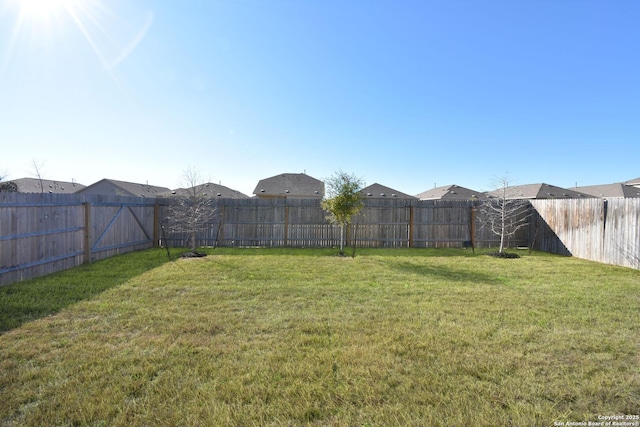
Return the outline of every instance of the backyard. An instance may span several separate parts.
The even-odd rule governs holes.
[[[599,422],[610,416],[624,416],[620,421],[637,423],[640,405],[640,271],[537,252],[520,251],[520,259],[500,259],[461,249],[359,249],[355,257],[335,257],[336,249],[217,249],[200,258],[168,260],[164,250],[155,249],[119,256],[52,275],[0,288],[0,426],[80,425],[95,426],[199,425],[472,426],[518,425],[549,426],[572,422]]]

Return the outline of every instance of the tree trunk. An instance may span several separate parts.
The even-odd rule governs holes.
[[[339,253],[340,255],[344,255],[344,245],[343,247],[344,239],[344,229],[345,225],[343,224],[341,224],[340,229],[340,248]]]
[[[196,247],[197,234],[196,230],[192,230],[190,238],[190,241],[191,251],[195,252],[197,248]]]

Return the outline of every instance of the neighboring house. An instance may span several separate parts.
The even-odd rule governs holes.
[[[3,182],[0,191],[7,191],[23,193],[57,193],[68,194],[73,193],[86,187],[84,185],[73,182],[67,182],[34,178],[21,178],[14,180]],[[11,185],[12,183],[16,185]]]
[[[595,197],[606,198],[627,198],[640,197],[640,185],[637,187],[623,183],[615,183],[613,184],[597,185],[576,187],[575,190]]]
[[[206,197],[217,198],[245,199],[250,197],[240,192],[218,184],[210,183],[205,183],[195,187],[196,194]],[[173,190],[167,193],[162,193],[158,195],[161,197],[188,197],[193,195],[193,187],[191,188],[181,188]]]
[[[640,188],[640,177],[635,179],[633,179],[625,182],[622,184],[635,187]]]
[[[511,186],[507,187],[506,199],[554,199],[577,198],[587,198],[592,196],[585,193],[543,183],[537,184],[530,184],[515,186]],[[503,197],[503,191],[501,188],[485,193],[488,197],[497,198]]]
[[[485,195],[481,192],[456,185],[448,185],[446,186],[436,187],[421,193],[416,196],[419,200],[477,200],[485,197]]]
[[[387,187],[377,183],[375,183],[364,188],[359,191],[363,194],[364,198],[387,199],[393,198],[400,199],[414,199],[417,197],[404,193],[403,193],[389,187]]]
[[[253,193],[259,198],[322,198],[324,195],[324,182],[303,173],[284,173],[272,177],[260,180],[255,188]]]
[[[103,179],[84,188],[78,191],[79,194],[111,195],[137,197],[156,197],[162,193],[169,193],[171,190],[165,187],[154,186],[146,184],[133,183],[108,179]]]

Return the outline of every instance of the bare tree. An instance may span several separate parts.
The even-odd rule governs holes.
[[[170,232],[179,233],[187,233],[189,237],[189,247],[192,253],[196,254],[197,244],[197,236],[199,231],[205,223],[212,222],[216,214],[216,209],[214,205],[214,200],[207,192],[207,188],[206,184],[202,182],[199,172],[195,169],[191,167],[184,172],[183,179],[186,188],[181,189],[180,193],[175,196],[169,206],[167,218]]]
[[[34,167],[35,174],[39,182],[41,193],[44,194],[44,187],[42,178],[41,174],[41,170],[44,165],[44,162],[42,162],[38,163],[35,158],[33,160],[32,158],[33,169]]]
[[[496,190],[490,192],[488,198],[481,201],[479,210],[481,226],[488,227],[492,233],[500,238],[498,254],[504,254],[505,245],[507,240],[515,235],[522,228],[529,225],[529,219],[531,215],[530,208],[530,203],[526,200],[521,198],[509,185],[508,179],[505,175],[504,177],[496,178],[494,182]]]
[[[326,198],[322,202],[322,207],[328,214],[327,218],[330,222],[340,225],[340,255],[344,255],[344,228],[350,223],[352,216],[356,215],[364,206],[360,190],[363,184],[362,180],[354,176],[341,171],[339,171],[326,180],[327,190]]]

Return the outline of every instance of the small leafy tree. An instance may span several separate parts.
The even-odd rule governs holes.
[[[11,181],[3,181],[1,182],[0,183],[0,192],[17,192],[18,188],[16,183]]]
[[[167,218],[170,232],[177,233],[187,233],[189,237],[189,246],[191,253],[196,254],[198,232],[204,224],[214,220],[216,213],[216,209],[214,205],[214,199],[209,196],[206,192],[206,185],[202,183],[199,172],[192,168],[188,168],[184,173],[183,180],[186,185],[184,192],[174,197],[169,205]]]
[[[339,171],[326,180],[326,190],[325,197],[321,203],[322,208],[328,213],[327,218],[331,222],[340,226],[340,256],[344,255],[344,231],[346,226],[351,222],[351,218],[359,212],[364,206],[360,191],[363,186],[362,180],[356,177],[341,171]]]
[[[489,193],[489,197],[481,202],[479,211],[482,225],[484,227],[488,227],[492,233],[500,238],[498,256],[505,256],[504,250],[507,239],[516,235],[518,231],[529,224],[530,213],[529,204],[527,200],[520,198],[509,186],[508,179],[506,176],[495,179],[495,190]]]

